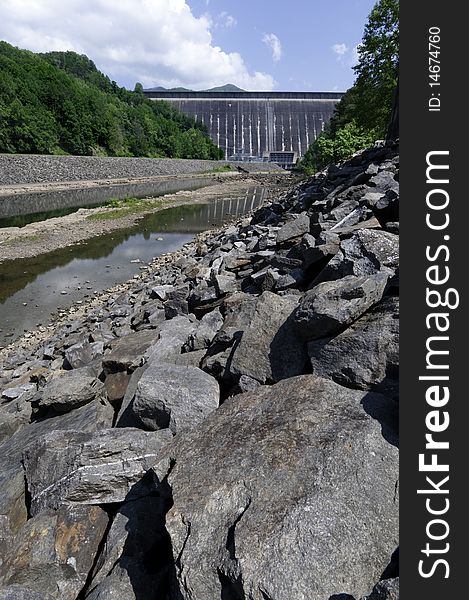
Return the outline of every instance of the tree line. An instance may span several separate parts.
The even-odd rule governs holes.
[[[209,159],[221,159],[224,153],[210,139],[205,125],[181,113],[164,101],[152,101],[145,97],[141,84],[136,84],[134,92],[123,88],[99,71],[88,57],[71,52],[53,52],[38,54],[17,48],[0,40],[0,152],[4,153],[163,157]]]
[[[356,76],[355,83],[344,95],[338,104],[330,121],[323,132],[308,149],[298,168],[307,174],[312,174],[329,164],[339,162],[346,159],[356,152],[372,144],[378,139],[386,138],[394,104],[397,100],[399,49],[399,0],[378,0],[368,18],[362,41],[358,48],[358,61],[354,69]]]

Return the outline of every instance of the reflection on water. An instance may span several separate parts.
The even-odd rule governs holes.
[[[156,197],[177,192],[181,190],[194,190],[217,183],[216,179],[207,177],[172,178],[146,182],[133,182],[109,185],[105,184],[87,188],[56,190],[30,193],[19,193],[9,196],[3,194],[0,206],[0,215],[2,219],[2,227],[15,226],[23,226],[14,224],[32,222],[37,220],[34,215],[41,214],[47,218],[56,210],[62,211],[68,209],[72,213],[80,207],[100,206],[113,199]],[[18,215],[23,215],[24,220],[18,220]]]
[[[206,204],[180,206],[148,215],[130,228],[95,238],[85,243],[32,258],[6,262],[0,265],[0,344],[7,344],[27,330],[36,328],[39,323],[46,324],[57,309],[66,307],[77,301],[85,301],[96,291],[101,291],[132,278],[139,270],[139,263],[131,262],[138,259],[142,262],[148,262],[155,256],[174,251],[193,238],[193,234],[214,227],[220,226],[235,216],[246,214],[261,204],[265,193],[265,187],[256,187],[249,190],[242,197],[218,198]]]

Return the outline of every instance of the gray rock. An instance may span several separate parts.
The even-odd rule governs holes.
[[[33,406],[40,408],[51,408],[59,412],[67,412],[90,402],[96,398],[100,398],[103,394],[104,388],[103,384],[96,377],[90,376],[86,369],[78,369],[66,372],[62,375],[54,378],[49,381],[44,388],[39,389],[32,399]]]
[[[396,495],[398,476],[398,450],[383,439],[380,423],[366,413],[361,403],[366,400],[368,410],[384,401],[381,396],[347,389],[330,382],[309,375],[286,380],[228,400],[196,429],[170,444],[163,459],[153,468],[159,481],[166,477],[172,491],[173,505],[166,516],[166,527],[170,535],[181,599],[214,600],[231,597],[323,600],[345,589],[358,598],[370,590],[385,568],[398,537],[398,506]]]
[[[298,337],[292,315],[298,303],[298,296],[281,296],[267,291],[257,298],[244,294],[239,294],[226,304],[227,314],[222,328],[215,338],[202,367],[234,384],[244,375],[263,383],[271,383],[289,377],[303,373],[305,367],[306,349],[303,342]]]
[[[399,190],[399,184],[394,178],[394,174],[389,171],[382,171],[372,177],[369,181],[369,185],[376,188],[381,191],[394,190]]]
[[[382,197],[377,200],[373,207],[373,212],[381,225],[384,226],[388,222],[399,222],[399,192],[395,190],[388,190]]]
[[[23,383],[23,384],[16,386],[6,388],[2,390],[1,395],[3,402],[7,402],[15,400],[32,391],[36,391],[37,387],[35,383]]]
[[[391,233],[372,229],[360,229],[349,238],[342,241],[338,252],[319,275],[316,282],[337,279],[348,275],[367,276],[374,274],[382,270],[394,274],[399,264],[399,238]]]
[[[185,352],[174,357],[172,364],[189,367],[194,367],[201,368],[201,363],[206,354],[206,349],[200,350]]]
[[[91,343],[87,341],[83,341],[70,347],[65,350],[65,358],[72,369],[77,369],[81,367],[84,367],[94,362],[102,356],[104,346],[103,342],[95,342]]]
[[[337,254],[339,248],[339,244],[331,243],[301,249],[304,260],[303,268],[307,269],[314,265],[320,264],[321,265],[325,265],[331,258]]]
[[[167,298],[167,294],[173,291],[174,290],[174,286],[170,285],[162,285],[158,286],[154,286],[151,290],[151,298],[160,300],[164,302]]]
[[[220,395],[218,383],[212,376],[195,367],[187,367],[169,364],[151,364],[139,380],[133,401],[130,408],[144,429],[155,430],[169,428],[174,435],[185,429],[191,429],[219,406]]]
[[[313,341],[307,346],[314,374],[330,379],[344,386],[366,390],[380,385],[388,378],[398,380],[399,350],[399,303],[397,298],[386,298],[336,337]]]
[[[9,438],[21,427],[29,423],[32,415],[32,408],[30,403],[27,399],[21,398],[18,400],[14,400],[3,406],[0,406],[0,445]]]
[[[34,593],[41,593],[40,598],[55,598],[59,600],[75,600],[86,581],[89,572],[92,568],[95,556],[108,524],[108,516],[101,508],[93,506],[82,506],[68,507],[61,506],[58,511],[45,511],[29,520],[15,538],[10,547],[9,552],[0,568],[0,583],[21,588],[25,598],[34,598]],[[11,598],[23,597],[13,594]]]
[[[187,315],[189,312],[189,305],[187,300],[180,297],[177,297],[166,300],[164,304],[165,315],[166,319],[172,319],[178,316],[183,315]]]
[[[359,277],[351,275],[338,280],[322,282],[305,294],[294,314],[294,318],[298,333],[305,339],[311,340],[328,336],[339,331],[357,319],[367,310],[381,299],[388,280],[388,273],[378,273],[369,276]]]
[[[127,335],[112,343],[111,352],[104,357],[103,362],[103,366],[106,373],[113,373],[121,371],[127,371],[131,372],[144,363],[144,356],[146,351],[158,338],[158,330],[144,330]]]
[[[36,591],[29,589],[23,585],[17,584],[13,584],[0,588],[0,600],[55,600],[53,596],[43,590],[41,591]]]
[[[30,444],[42,439],[46,434],[53,431],[74,429],[84,432],[91,432],[111,426],[114,414],[112,407],[106,402],[96,400],[69,413],[26,425],[21,428],[0,446],[0,487],[3,491],[0,495],[0,518],[5,517],[5,526],[14,534],[23,526],[27,519],[28,515],[25,497],[25,490],[24,471],[21,460],[24,449]]]
[[[144,361],[149,363],[172,362],[173,357],[181,354],[182,348],[187,342],[189,338],[197,329],[197,323],[188,316],[182,315],[174,318],[162,324],[158,329],[158,334],[157,341],[147,348],[144,357]]]
[[[223,296],[229,293],[233,293],[238,291],[238,287],[235,275],[227,272],[222,274],[212,273],[212,280],[216,290],[218,296]]]
[[[145,491],[135,486],[156,460],[162,448],[171,437],[169,431],[146,432],[136,429],[126,428],[102,430],[96,433],[86,433],[79,431],[54,431],[36,440],[28,446],[23,455],[23,460],[28,488],[31,498],[31,514],[35,515],[47,508],[57,508],[63,501],[81,504],[101,504],[118,502],[142,495]]]
[[[219,309],[216,309],[203,316],[195,331],[190,335],[185,347],[189,352],[208,348],[213,339],[223,324],[223,318]]]
[[[287,241],[297,238],[302,237],[305,233],[309,233],[310,229],[310,218],[305,212],[297,216],[292,214],[292,218],[284,225],[280,229],[277,233],[277,243],[282,244]]]
[[[86,600],[152,600],[159,596],[162,579],[162,564],[155,561],[155,548],[161,556],[167,545],[167,534],[164,527],[164,501],[159,497],[145,497],[126,503],[117,511],[97,563],[98,568],[90,584]]]

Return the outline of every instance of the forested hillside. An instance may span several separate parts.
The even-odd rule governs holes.
[[[130,156],[218,159],[222,157],[222,151],[214,145],[207,135],[205,127],[177,111],[165,102],[146,100],[139,83],[133,92],[122,88],[99,71],[89,58],[72,52],[55,52],[40,54],[18,49],[0,40],[0,153],[19,153]]]

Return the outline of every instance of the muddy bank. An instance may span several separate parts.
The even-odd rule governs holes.
[[[123,202],[114,207],[105,207],[81,209],[68,215],[29,224],[23,227],[10,227],[0,229],[0,262],[36,256],[73,245],[110,232],[128,228],[144,215],[164,209],[185,204],[207,203],[219,196],[238,196],[254,186],[266,186],[266,200],[273,191],[288,188],[292,183],[292,179],[286,175],[276,176],[258,175],[254,176],[240,175],[235,178],[218,178],[218,183],[193,191],[183,191],[155,198],[148,198],[136,203]]]

